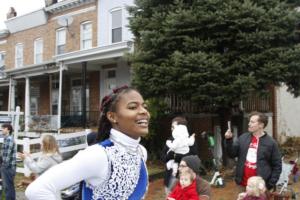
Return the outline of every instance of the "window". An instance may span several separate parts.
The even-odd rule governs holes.
[[[81,25],[81,49],[88,49],[92,47],[92,23],[90,22],[86,22],[82,24]]]
[[[114,43],[122,41],[122,10],[115,10],[111,12],[111,20],[112,30],[111,35],[112,39],[112,43]]]
[[[37,38],[34,42],[34,62],[35,64],[42,63],[43,61],[43,41],[40,37],[38,40]]]
[[[108,94],[113,91],[112,90],[116,88],[117,83],[116,76],[116,70],[114,69],[108,69],[107,71],[106,69],[105,76],[105,94]]]
[[[23,65],[23,44],[17,44],[15,48],[15,66],[16,68],[24,66]]]
[[[0,52],[0,68],[5,65],[5,52]]]
[[[57,29],[56,36],[56,54],[63,54],[65,52],[66,38],[66,29],[59,29],[58,31]]]
[[[30,100],[30,115],[38,115],[38,98],[36,97],[31,97]]]
[[[37,86],[31,86],[30,89],[30,114],[33,115],[38,115],[38,108],[39,102],[40,92],[40,88]]]
[[[5,73],[4,71],[5,67],[4,69],[5,65],[5,52],[0,52],[0,79],[4,78],[5,77]]]

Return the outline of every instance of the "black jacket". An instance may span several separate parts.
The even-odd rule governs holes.
[[[257,154],[257,175],[262,177],[265,181],[268,189],[270,189],[275,186],[280,176],[282,168],[282,164],[281,155],[277,144],[274,139],[266,133],[259,139]],[[236,170],[236,175],[235,180],[237,184],[241,184],[243,176],[244,170],[244,166],[249,146],[251,142],[252,138],[252,133],[245,133],[240,136],[236,142],[231,139],[226,139],[226,149],[229,156],[233,158],[237,157],[238,158]]]

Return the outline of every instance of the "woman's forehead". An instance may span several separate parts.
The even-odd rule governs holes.
[[[130,91],[125,93],[120,96],[120,103],[122,100],[123,104],[124,102],[128,103],[133,102],[144,102],[144,100],[140,93],[134,90],[132,90]]]

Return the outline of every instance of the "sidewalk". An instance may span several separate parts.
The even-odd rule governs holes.
[[[17,191],[16,194],[16,200],[27,200],[25,197],[24,191]]]

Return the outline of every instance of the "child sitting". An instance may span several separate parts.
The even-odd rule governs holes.
[[[172,176],[176,176],[178,169],[178,164],[181,160],[181,158],[187,154],[190,150],[189,146],[190,146],[194,145],[195,139],[195,134],[191,135],[190,137],[186,126],[184,125],[176,125],[173,130],[172,132],[172,136],[174,139],[173,141],[169,140],[166,141],[166,145],[168,146],[169,150],[170,151],[174,151],[175,155],[176,155],[174,159],[170,160],[166,163],[166,166],[168,170],[172,169]]]
[[[267,200],[266,194],[265,193],[266,189],[265,182],[260,176],[253,176],[248,179],[246,188],[246,192],[240,193],[237,200]]]
[[[199,199],[196,187],[196,179],[195,175],[191,169],[187,168],[186,169],[182,169],[179,175],[179,181],[176,185],[175,187],[169,195],[168,194],[167,200],[199,200]]]

